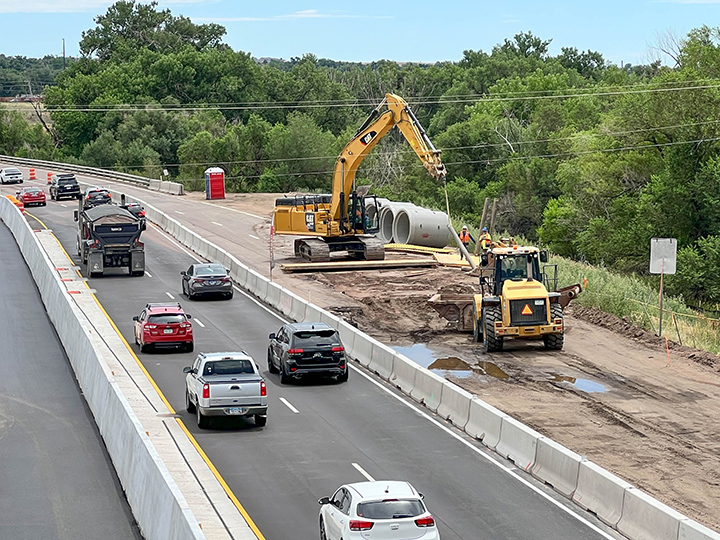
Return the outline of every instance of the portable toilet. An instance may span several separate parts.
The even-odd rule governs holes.
[[[205,172],[205,183],[206,199],[225,199],[225,173],[223,169],[218,167],[210,167]]]

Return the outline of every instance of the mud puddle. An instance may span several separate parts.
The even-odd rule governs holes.
[[[491,362],[481,361],[474,365],[470,365],[465,361],[458,357],[450,356],[442,356],[438,353],[436,353],[423,344],[415,344],[410,347],[393,347],[396,351],[404,355],[418,364],[441,376],[445,377],[449,374],[457,378],[467,378],[473,375],[484,375],[503,380],[509,378],[508,374],[495,364]]]
[[[591,379],[578,378],[554,374],[550,380],[552,383],[566,383],[575,387],[576,389],[586,393],[602,393],[606,392],[610,389],[595,381],[589,380]]]

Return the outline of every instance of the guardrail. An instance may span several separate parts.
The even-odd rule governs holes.
[[[184,195],[184,187],[181,183],[157,180],[139,176],[110,170],[79,165],[31,159],[4,155],[0,155],[0,162],[29,167],[55,170],[110,179],[116,181],[124,182],[154,190],[179,195]]]

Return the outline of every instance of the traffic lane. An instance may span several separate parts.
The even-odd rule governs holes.
[[[350,465],[358,463],[375,477],[408,479],[427,495],[428,504],[440,523],[443,538],[474,538],[478,530],[492,530],[495,538],[552,538],[593,539],[603,538],[481,456],[476,443],[462,443],[428,421],[423,412],[399,405],[391,394],[354,372],[348,385],[306,384],[279,386],[277,376],[266,374],[272,398],[268,428],[257,429],[231,422],[215,423],[216,430],[200,431],[193,428],[198,440],[265,534],[273,538],[286,538],[289,531],[316,534],[316,498],[330,494],[341,483],[364,479]],[[273,322],[267,311],[239,295],[232,301],[183,303],[210,324],[205,330],[214,350],[245,348],[259,363],[267,347],[267,325]],[[179,284],[178,263],[182,269],[191,262],[190,256],[158,232],[150,229],[144,238],[147,250],[156,252],[158,263],[152,267],[152,280],[122,277],[90,280],[114,319],[129,320],[134,312],[126,285],[137,281],[141,296],[159,295]],[[179,411],[184,405],[184,384],[179,361],[166,359],[176,355],[141,355],[142,361]],[[288,409],[276,417],[276,397],[286,397],[302,414],[296,415]],[[238,448],[254,462],[258,467],[238,467]],[[275,509],[284,508],[280,518]],[[280,324],[276,319],[272,331]]]
[[[4,465],[0,470],[0,538],[25,539],[95,539],[99,529],[112,538],[142,539],[92,416],[82,396],[71,367],[46,313],[35,284],[10,231],[2,224],[0,230],[0,267],[4,276],[0,288],[0,354],[4,373],[0,380],[0,460]]]

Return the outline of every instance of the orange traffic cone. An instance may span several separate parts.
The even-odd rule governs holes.
[[[47,177],[47,183],[48,185],[51,184],[51,180],[53,173],[49,171],[48,170]]]
[[[29,179],[32,180],[36,180],[36,171],[34,168],[30,168],[29,171]]]

